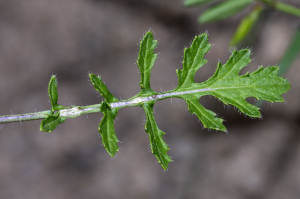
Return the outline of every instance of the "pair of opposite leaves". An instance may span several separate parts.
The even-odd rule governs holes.
[[[184,48],[183,70],[176,70],[178,77],[179,83],[178,87],[171,91],[164,92],[164,94],[173,93],[167,97],[177,97],[185,100],[191,113],[197,115],[199,119],[203,124],[205,128],[226,131],[226,127],[222,124],[223,120],[217,117],[215,113],[204,108],[199,102],[200,97],[206,95],[212,95],[220,100],[226,105],[231,105],[235,106],[243,113],[251,117],[261,117],[260,109],[244,100],[248,97],[255,97],[256,99],[265,100],[272,102],[283,102],[281,95],[290,89],[290,83],[285,79],[278,75],[279,66],[270,66],[266,68],[260,67],[254,72],[239,76],[239,71],[251,61],[250,56],[252,52],[248,49],[244,49],[240,51],[233,51],[227,63],[223,65],[220,62],[214,75],[206,81],[202,83],[196,83],[194,80],[194,74],[208,61],[203,57],[211,49],[211,44],[208,43],[208,35],[205,33],[195,37],[190,48]],[[111,108],[110,103],[121,102],[110,93],[106,86],[100,77],[93,74],[89,74],[91,81],[95,88],[105,99],[101,104],[100,110],[104,115],[98,128],[101,136],[103,144],[110,156],[114,157],[119,148],[117,144],[119,142],[115,132],[114,123],[118,110],[123,107]],[[141,76],[141,92],[132,98],[156,96],[160,94],[153,91],[150,86],[150,73],[157,57],[154,51],[158,42],[153,39],[153,34],[149,31],[144,36],[140,43],[140,48],[137,63]],[[145,110],[147,120],[146,121],[145,130],[149,134],[151,150],[164,170],[168,168],[168,163],[172,161],[167,152],[169,148],[162,138],[164,132],[159,129],[154,118],[153,107],[156,99],[136,104]],[[64,109],[61,105],[57,104],[58,97],[57,90],[57,81],[54,75],[50,81],[48,90],[50,99],[52,106],[52,114],[42,121],[41,126],[42,131],[50,132],[54,130],[57,125],[63,122],[66,119],[59,116],[59,110]]]

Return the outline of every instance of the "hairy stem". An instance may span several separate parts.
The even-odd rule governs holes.
[[[193,93],[204,92],[213,90],[215,89],[196,89],[198,90],[193,90],[181,92],[172,92],[158,93],[160,94],[144,97],[137,97],[130,100],[117,102],[113,103],[110,103],[110,107],[113,108],[117,108],[131,106],[139,106],[143,103],[149,101],[155,100],[155,101],[176,96]],[[38,112],[22,114],[1,116],[0,119],[0,124],[2,124],[14,122],[18,122],[36,120],[40,120],[44,119],[48,116],[51,115],[51,110],[47,110],[47,111]],[[93,104],[95,105],[83,106],[77,106],[67,107],[63,109],[60,110],[60,116],[64,118],[74,118],[84,114],[99,112],[100,112],[101,104]]]

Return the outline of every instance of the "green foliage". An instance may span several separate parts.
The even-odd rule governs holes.
[[[259,108],[245,101],[247,97],[253,97],[273,102],[283,102],[281,95],[290,89],[290,83],[285,79],[278,76],[279,67],[273,66],[265,68],[261,67],[251,74],[239,75],[240,70],[250,62],[251,51],[247,49],[233,52],[227,63],[223,65],[220,62],[214,75],[206,81],[202,83],[195,83],[194,78],[197,71],[208,61],[204,59],[205,54],[210,50],[211,46],[208,42],[208,35],[205,33],[195,37],[191,47],[184,50],[183,69],[177,71],[178,79],[179,83],[177,89],[163,93],[155,93],[150,86],[150,74],[157,56],[154,52],[157,42],[153,37],[152,32],[147,32],[140,43],[140,49],[137,62],[140,70],[141,78],[141,92],[129,100],[123,100],[124,104],[119,101],[110,93],[100,77],[90,74],[91,80],[96,89],[106,99],[101,105],[101,112],[105,113],[100,125],[99,130],[103,140],[103,144],[110,155],[114,156],[119,149],[117,145],[118,140],[116,136],[113,122],[120,107],[129,106],[134,102],[145,110],[147,120],[146,121],[145,130],[149,135],[151,150],[164,170],[168,168],[168,163],[172,161],[168,154],[169,148],[163,139],[164,132],[159,129],[154,118],[153,107],[156,101],[164,98],[173,97],[181,98],[185,100],[191,113],[196,114],[203,124],[205,128],[226,131],[226,127],[223,124],[223,119],[216,117],[215,113],[204,108],[199,102],[200,97],[206,95],[210,95],[214,96],[227,105],[234,105],[243,113],[251,117],[260,117]],[[119,104],[118,108],[110,107],[113,103],[115,107]]]
[[[151,151],[154,154],[158,161],[161,166],[166,170],[168,167],[168,163],[172,161],[170,156],[166,153],[169,149],[168,145],[166,144],[162,138],[162,137],[165,133],[159,129],[157,125],[154,117],[153,108],[154,102],[149,102],[151,103],[144,103],[142,107],[144,108],[146,115],[147,118],[145,127],[145,131],[148,133],[150,141]]]
[[[46,132],[52,132],[57,126],[65,121],[65,118],[61,118],[59,115],[59,112],[58,112],[54,113],[55,114],[49,116],[41,122],[40,126],[40,130]]]
[[[208,7],[199,17],[197,22],[202,23],[214,22],[225,19],[234,15],[240,12],[248,7],[250,8],[254,7],[251,12],[242,18],[240,23],[236,30],[234,35],[231,40],[230,45],[234,46],[238,44],[248,35],[252,28],[257,22],[259,18],[260,13],[267,8],[274,9],[278,11],[287,13],[296,16],[300,17],[300,9],[298,8],[276,0],[223,0],[225,1],[218,2]],[[187,7],[208,4],[216,1],[214,0],[185,0],[183,4]]]
[[[58,105],[57,104],[58,99],[57,86],[57,80],[55,76],[53,75],[50,80],[48,87],[48,91],[50,100],[52,107],[52,114],[54,111],[54,106]]]
[[[185,1],[184,2],[184,6],[188,6],[187,7],[200,5],[213,2],[217,1],[215,0],[187,0]]]
[[[243,40],[248,34],[254,25],[255,25],[259,18],[260,14],[263,10],[263,7],[259,6],[257,6],[247,15],[243,18],[238,27],[230,42],[230,46],[235,46]]]
[[[51,104],[51,114],[44,119],[41,123],[40,128],[41,131],[48,132],[52,132],[57,126],[65,121],[65,118],[60,117],[60,112],[56,110],[59,110],[65,108],[57,103],[58,99],[57,84],[57,79],[55,75],[53,75],[50,80],[49,83],[48,88],[48,92]]]
[[[223,64],[219,63],[216,71],[214,75],[206,81],[201,83],[195,83],[194,78],[196,73],[207,61],[204,57],[206,53],[210,50],[211,46],[208,42],[208,35],[205,33],[195,37],[190,47],[184,49],[183,70],[176,70],[178,77],[178,87],[173,90],[167,92],[159,93],[154,92],[150,85],[150,75],[157,56],[154,51],[158,42],[153,39],[153,34],[149,31],[144,36],[140,43],[140,48],[137,62],[141,76],[141,92],[129,99],[120,101],[112,95],[100,77],[93,74],[89,75],[91,81],[96,90],[104,97],[104,101],[99,104],[87,106],[81,106],[63,107],[57,104],[58,99],[57,86],[57,80],[55,76],[51,77],[48,88],[49,96],[52,107],[51,111],[46,111],[32,114],[32,118],[37,119],[40,114],[44,120],[41,123],[40,130],[48,132],[52,131],[67,118],[73,118],[83,114],[97,112],[101,111],[104,115],[101,121],[98,129],[102,138],[102,142],[109,155],[113,157],[119,149],[117,144],[119,141],[115,133],[114,121],[120,108],[131,106],[140,106],[144,109],[146,116],[145,130],[149,136],[150,141],[151,151],[157,159],[162,168],[166,170],[171,161],[171,157],[167,153],[170,149],[163,139],[164,132],[160,130],[155,120],[153,108],[156,101],[173,97],[180,98],[186,101],[189,111],[197,116],[205,128],[223,131],[227,131],[223,123],[223,119],[217,117],[216,113],[203,107],[199,102],[200,97],[207,95],[214,96],[226,105],[232,105],[236,107],[243,113],[251,117],[260,117],[259,108],[247,102],[245,98],[252,97],[273,102],[283,102],[282,94],[286,92],[290,89],[290,84],[285,78],[278,76],[279,66],[271,66],[266,68],[260,67],[255,72],[239,75],[241,69],[250,63],[251,50],[246,49],[238,51],[233,51],[227,63]],[[13,121],[5,117],[4,121]],[[13,118],[19,117],[18,115]]]
[[[194,78],[195,73],[196,74],[197,70],[207,63],[207,60],[204,59],[204,55],[210,50],[211,46],[212,45],[208,43],[208,38],[207,34],[203,34],[195,38],[190,48],[185,48],[184,51],[183,66],[183,70],[179,70],[177,69],[176,71],[178,78],[179,83],[178,88],[184,87],[182,88],[184,88],[195,83]]]
[[[157,56],[158,55],[154,53],[154,49],[156,48],[157,42],[156,40],[153,40],[153,34],[149,31],[143,38],[141,42],[140,43],[140,49],[137,61],[136,62],[139,68],[141,75],[141,80],[140,84],[142,91],[142,93],[154,93],[150,86],[150,74],[156,60]]]
[[[213,22],[217,21],[222,20],[231,16],[232,16],[246,8],[248,5],[254,2],[254,0],[227,0],[212,7],[203,12],[201,16],[197,20],[201,23]]]

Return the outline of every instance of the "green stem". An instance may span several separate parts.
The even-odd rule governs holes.
[[[34,120],[39,120],[44,119],[49,115],[51,114],[51,110],[46,111],[38,112],[22,114],[12,115],[5,115],[0,117],[0,124],[3,124],[13,122],[29,121]]]
[[[10,115],[1,116],[0,119],[0,124],[2,124],[14,122],[20,122],[25,121],[40,120],[44,119],[47,117],[52,114],[51,110],[46,110],[48,111],[44,111],[31,113],[22,114]],[[93,113],[96,112],[100,112],[100,110],[101,104],[94,104],[96,105],[84,106],[77,106],[67,107],[63,109],[60,110],[60,116],[64,118],[74,118],[79,116],[83,114]]]
[[[144,102],[151,101],[155,101],[187,94],[194,93],[204,92],[214,90],[212,89],[196,89],[198,90],[193,90],[181,92],[169,91],[170,92],[159,93],[156,95],[152,95],[140,97],[132,98],[131,99],[113,103],[110,103],[111,108],[118,108],[132,106],[141,106]],[[14,122],[18,122],[36,120],[40,120],[44,119],[48,116],[51,115],[51,110],[47,110],[47,111],[38,112],[22,114],[1,116],[0,119],[0,124],[2,124]],[[60,117],[65,118],[74,118],[84,114],[99,112],[100,112],[101,104],[93,104],[95,105],[83,106],[78,106],[66,107],[60,110]]]
[[[289,5],[278,1],[276,0],[256,0],[262,2],[266,4],[270,7],[277,10],[290,14],[300,17],[300,9],[294,6]]]

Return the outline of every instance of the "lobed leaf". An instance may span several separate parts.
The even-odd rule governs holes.
[[[91,73],[89,76],[93,85],[98,92],[104,97],[105,101],[101,103],[101,107],[100,110],[104,115],[102,119],[98,128],[100,134],[102,138],[102,141],[103,145],[111,157],[115,156],[116,152],[119,151],[119,147],[117,145],[118,140],[115,131],[114,124],[114,120],[116,117],[118,110],[119,109],[111,109],[109,103],[118,102],[118,99],[111,94],[107,87],[102,80],[101,77],[95,75]]]
[[[156,48],[157,44],[157,40],[153,40],[153,34],[150,30],[149,32],[147,32],[143,38],[140,43],[140,48],[138,57],[137,62],[136,62],[139,68],[141,76],[141,80],[140,84],[142,91],[142,93],[153,93],[153,91],[150,86],[150,77],[151,71],[153,67],[157,57],[157,54],[154,53],[154,49]]]
[[[284,101],[281,95],[290,89],[290,83],[285,79],[279,76],[278,77],[279,66],[272,66],[265,68],[261,67],[253,73],[247,73],[244,75],[239,75],[241,69],[251,62],[250,56],[252,51],[246,49],[239,51],[234,51],[226,64],[222,65],[220,62],[214,75],[206,81],[202,83],[194,83],[194,76],[197,71],[206,61],[202,58],[209,48],[203,48],[203,44],[207,42],[199,42],[199,38],[206,38],[207,34],[203,34],[195,38],[190,48],[185,50],[183,68],[182,72],[177,70],[179,85],[175,90],[177,93],[195,90],[200,90],[197,92],[175,96],[182,98],[187,102],[189,111],[194,114],[196,114],[203,124],[205,128],[209,128],[224,131],[226,131],[226,127],[222,124],[223,120],[215,117],[215,113],[204,108],[199,102],[200,97],[206,95],[213,95],[227,105],[230,104],[236,106],[243,113],[251,117],[260,117],[261,115],[259,108],[245,101],[247,97],[253,97],[273,102],[282,102]]]
[[[58,99],[57,84],[57,80],[55,75],[54,74],[51,78],[48,86],[48,90],[50,101],[52,105],[53,106],[57,104]]]
[[[154,117],[153,108],[154,102],[152,103],[144,103],[142,107],[144,108],[146,115],[147,118],[145,127],[145,131],[148,133],[150,141],[151,151],[157,159],[159,163],[165,171],[168,167],[168,163],[172,161],[171,157],[167,154],[167,151],[169,151],[169,147],[168,146],[164,141],[162,137],[165,133],[159,129],[157,125]]]
[[[218,21],[229,17],[241,11],[245,8],[250,4],[254,2],[256,0],[227,0],[227,1],[220,3],[208,9],[202,13],[198,19],[199,23],[204,23]]]
[[[188,109],[190,113],[197,115],[197,116],[202,123],[204,127],[204,128],[208,128],[222,131],[226,131],[226,127],[222,124],[223,121],[224,120],[216,117],[216,113],[213,113],[215,112],[205,109],[199,102],[199,98],[194,95],[185,95],[181,97],[181,98],[185,100],[188,106]]]
[[[101,111],[104,115],[103,119],[101,121],[98,129],[101,136],[103,145],[111,157],[114,157],[117,151],[119,151],[119,148],[117,144],[119,141],[116,135],[114,125],[114,120],[116,117],[118,110],[119,109],[110,109],[109,105],[105,102],[102,102],[101,105]]]
[[[65,118],[62,118],[59,116],[59,112],[57,112],[53,115],[51,115],[46,118],[41,122],[40,126],[40,130],[46,132],[52,132],[57,126],[65,121]]]

